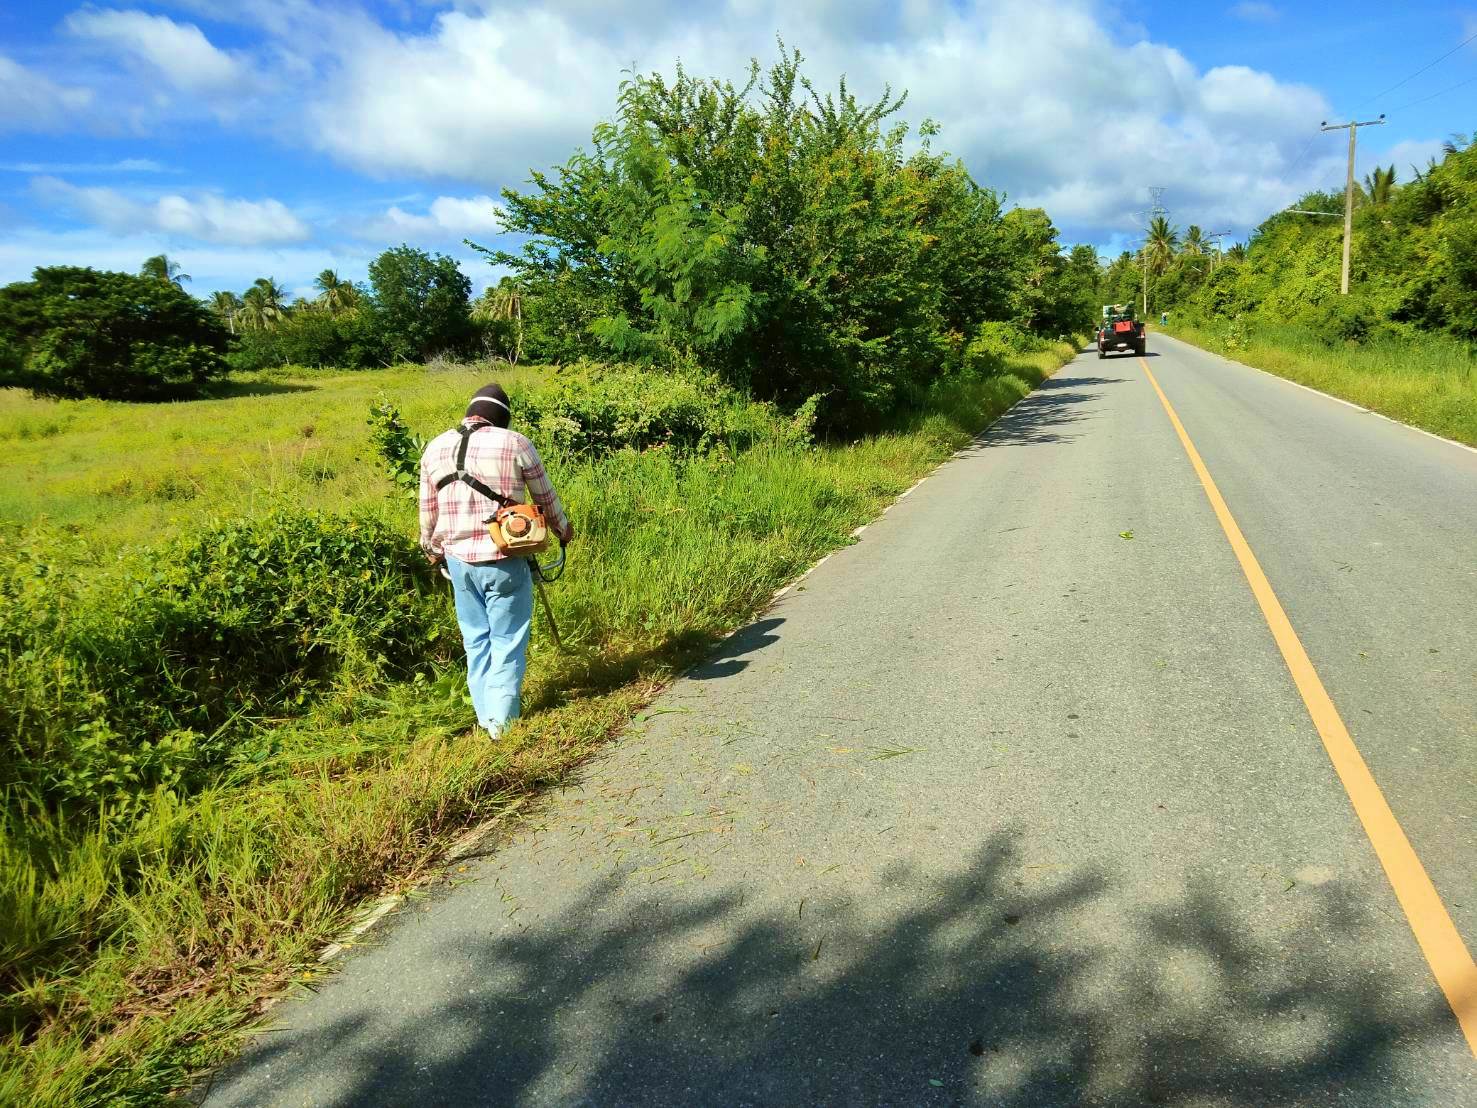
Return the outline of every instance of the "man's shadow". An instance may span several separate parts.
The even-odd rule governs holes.
[[[749,661],[741,656],[753,653],[778,641],[780,637],[772,632],[786,621],[780,617],[761,619],[741,629],[726,640],[714,655],[691,670],[686,676],[694,680],[709,680],[730,677],[748,667]]]

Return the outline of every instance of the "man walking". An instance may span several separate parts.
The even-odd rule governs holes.
[[[533,445],[525,436],[509,429],[511,409],[507,393],[494,382],[476,392],[459,427],[447,431],[429,442],[420,464],[420,544],[433,564],[442,563],[453,585],[455,608],[467,655],[469,689],[479,724],[495,738],[509,721],[518,718],[533,608],[533,579],[528,559],[503,555],[483,522],[500,506],[462,480],[446,480],[458,472],[457,456],[467,430],[463,470],[493,491],[520,500],[523,488],[544,513],[551,531],[567,544],[574,532]]]

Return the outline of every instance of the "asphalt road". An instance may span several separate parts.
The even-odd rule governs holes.
[[[1365,1105],[1477,1105],[1477,1066],[1313,726],[1234,555],[1143,368],[1150,366],[1204,459],[1469,948],[1477,937],[1477,455],[1156,335],[1148,359],[1080,357],[663,696],[652,715],[451,887],[395,914],[315,995],[275,1009],[276,1025],[210,1090],[208,1105],[596,1104]]]

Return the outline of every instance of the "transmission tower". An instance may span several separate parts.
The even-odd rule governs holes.
[[[1150,198],[1150,208],[1144,214],[1147,220],[1144,232],[1145,239],[1141,267],[1143,279],[1142,302],[1142,313],[1144,320],[1148,319],[1148,259],[1147,250],[1149,234],[1149,227],[1156,218],[1167,216],[1168,210],[1163,206],[1162,199],[1168,187],[1162,186],[1147,186]]]

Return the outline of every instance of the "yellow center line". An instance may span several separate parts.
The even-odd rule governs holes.
[[[1477,968],[1439,895],[1354,742],[1265,575],[1193,443],[1145,359],[1140,359],[1144,372],[1167,413],[1243,571],[1335,769],[1385,871],[1417,941],[1472,1050],[1477,1056]]]

